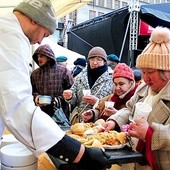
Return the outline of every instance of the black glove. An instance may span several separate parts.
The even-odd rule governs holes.
[[[78,164],[78,167],[83,170],[105,170],[106,168],[110,168],[111,166],[111,164],[108,159],[110,156],[108,155],[100,149],[96,148],[87,148],[86,146],[85,151],[85,152],[80,161]]]

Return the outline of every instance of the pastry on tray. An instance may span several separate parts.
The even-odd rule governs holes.
[[[77,123],[71,126],[70,130],[66,131],[67,134],[71,137],[79,141],[83,144],[88,147],[92,147],[105,148],[106,146],[123,146],[126,142],[127,144],[127,137],[125,132],[118,132],[113,130],[108,132],[102,132],[98,133],[98,129],[101,127],[97,126],[101,123],[102,126],[103,122],[101,119],[100,121],[93,123]],[[114,148],[115,147],[110,147],[112,148]],[[120,148],[122,147],[118,147]]]

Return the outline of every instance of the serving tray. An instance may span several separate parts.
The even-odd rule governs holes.
[[[127,145],[125,146],[124,147],[120,149],[106,150],[105,152],[109,155],[110,155],[109,161],[113,164],[117,164],[120,165],[128,163],[133,163],[137,162],[139,163],[143,161],[144,159],[143,155],[141,153],[134,151],[128,146]],[[78,169],[76,165],[77,164],[69,164],[65,162],[55,158],[54,157],[49,155],[49,156],[54,164],[57,168],[57,170],[78,170]],[[81,170],[83,170],[82,168]]]

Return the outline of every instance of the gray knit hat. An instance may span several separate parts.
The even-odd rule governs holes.
[[[53,34],[56,29],[56,21],[54,9],[50,1],[48,0],[39,0],[35,1],[31,0],[24,0],[24,1],[19,4],[19,5],[15,7],[13,11],[18,11],[22,13],[34,21],[38,24],[46,28]]]
[[[107,61],[107,56],[106,52],[103,48],[99,47],[94,47],[89,51],[88,55],[88,59],[91,58],[98,56],[102,58],[106,61]]]

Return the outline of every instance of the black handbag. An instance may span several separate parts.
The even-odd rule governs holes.
[[[65,114],[62,108],[60,99],[55,97],[54,100],[55,104],[56,102],[54,109],[55,107],[55,111],[53,116],[52,117],[53,120],[61,127],[69,127],[70,125],[70,123]]]

